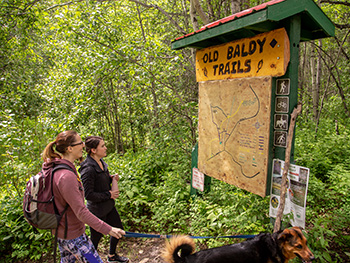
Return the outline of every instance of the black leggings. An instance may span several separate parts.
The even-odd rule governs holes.
[[[113,227],[117,227],[123,229],[122,223],[119,214],[114,206],[113,208],[107,215],[103,217],[98,217],[102,220],[108,224]],[[97,251],[98,244],[101,239],[103,235],[103,234],[97,231],[90,227],[91,236],[91,240],[93,244]],[[119,239],[116,238],[111,236],[110,241],[109,254],[113,255],[116,253],[116,249]]]

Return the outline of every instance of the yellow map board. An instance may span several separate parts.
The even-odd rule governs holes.
[[[227,43],[198,50],[196,54],[196,74],[198,82],[202,81],[241,78],[263,76],[281,76],[285,74],[290,58],[290,51],[288,34],[284,28],[275,30],[261,34],[251,38],[247,38]]]
[[[258,77],[254,78],[234,79],[227,80],[199,82],[199,123],[198,168],[202,173],[262,196],[266,195],[268,164],[269,137],[270,133],[271,91],[272,77]]]

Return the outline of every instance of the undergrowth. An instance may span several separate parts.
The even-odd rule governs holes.
[[[198,236],[213,236],[243,234],[257,234],[261,232],[271,232],[273,228],[268,214],[269,206],[269,197],[263,198],[217,180],[212,180],[211,191],[194,198],[190,197],[190,156],[176,154],[173,150],[169,152],[149,149],[138,153],[126,153],[123,157],[112,153],[106,158],[110,171],[120,175],[120,196],[116,201],[116,206],[121,216],[125,229],[129,231],[148,233],[175,234],[188,234]],[[350,198],[349,194],[350,176],[350,168],[346,158],[332,157],[325,157],[322,153],[326,152],[325,145],[326,136],[317,139],[311,138],[308,132],[301,127],[296,144],[298,148],[298,155],[297,164],[310,168],[310,175],[306,215],[306,228],[304,232],[308,239],[308,243],[316,258],[315,262],[350,262]],[[1,244],[0,248],[1,260],[5,262],[22,262],[28,259],[40,262],[44,256],[51,253],[52,237],[48,231],[35,232],[24,220],[21,205],[22,197],[17,194],[18,190],[8,188],[0,197],[0,236]],[[242,240],[214,239],[206,239],[199,241],[205,247],[214,247]],[[331,144],[332,148],[350,149],[348,135],[343,135],[337,139],[337,144]],[[332,152],[337,153],[339,149],[332,149]],[[322,169],[322,174],[318,169]]]

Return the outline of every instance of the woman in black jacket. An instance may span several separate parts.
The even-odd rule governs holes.
[[[116,181],[112,184],[116,184],[119,179],[118,175],[111,176],[108,170],[108,165],[103,161],[103,157],[107,156],[107,148],[102,137],[96,136],[88,136],[85,141],[85,148],[88,154],[86,159],[81,164],[79,170],[84,187],[85,197],[87,201],[87,206],[90,211],[99,218],[114,227],[123,228],[119,214],[115,207],[115,199],[119,197],[119,190],[112,190],[111,188],[112,180]],[[114,262],[125,263],[129,261],[129,259],[116,254],[116,248],[119,240],[111,236],[110,241],[110,245],[108,258],[108,262]],[[91,239],[97,251],[98,244],[103,235],[92,228],[90,228],[91,232]]]

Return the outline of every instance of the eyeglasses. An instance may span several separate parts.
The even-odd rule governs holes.
[[[69,145],[73,147],[74,146],[85,144],[82,140],[81,142]]]

